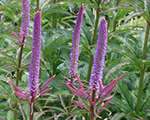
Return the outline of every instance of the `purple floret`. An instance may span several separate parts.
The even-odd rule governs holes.
[[[30,93],[32,97],[36,97],[36,96],[38,89],[39,75],[40,63],[41,47],[41,12],[39,11],[37,11],[34,17],[34,22],[33,37],[32,52],[30,65],[29,74],[29,80],[28,84],[29,90],[28,88],[29,95]]]
[[[22,33],[24,37],[27,37],[29,34],[30,18],[30,13],[29,0],[22,0],[22,7],[23,11],[22,20],[22,29],[23,33]]]
[[[99,81],[103,80],[102,79],[103,69],[105,57],[107,42],[107,24],[105,19],[104,17],[101,21],[99,29],[99,34],[98,38],[96,51],[94,59],[93,68],[92,66],[92,71],[90,79],[90,84],[89,82],[90,88],[90,90],[98,90],[99,88]]]
[[[73,35],[72,40],[71,54],[70,57],[70,66],[69,73],[71,76],[71,77],[75,76],[75,75],[77,72],[78,63],[79,53],[79,45],[80,35],[82,23],[83,17],[84,8],[82,4],[79,10],[78,17],[77,15],[77,20],[75,26]]]

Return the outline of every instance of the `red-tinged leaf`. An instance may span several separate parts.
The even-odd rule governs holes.
[[[45,94],[46,93],[51,90],[51,88],[47,88],[47,89],[41,92],[40,95],[41,96]]]
[[[77,73],[76,74],[77,78],[80,88],[85,91],[81,81]]]
[[[118,81],[116,80],[113,81],[104,87],[104,89],[103,89],[101,94],[100,94],[102,98],[103,99],[107,98],[110,94],[116,85]]]
[[[119,77],[116,79],[114,79],[118,81],[125,76],[125,74],[123,74],[123,75]]]
[[[77,91],[71,87],[71,86],[66,83],[65,83],[70,90],[75,93],[78,97],[82,98],[81,94]]]
[[[103,107],[106,107],[112,99],[114,97],[111,97],[108,101],[104,103]],[[103,110],[101,107],[99,110],[99,112],[100,114]]]
[[[19,38],[17,34],[13,31],[12,30],[12,34],[19,40]]]
[[[27,100],[26,94],[25,96],[23,93],[22,93],[15,91],[14,92],[15,94],[25,100]]]
[[[104,88],[103,84],[102,83],[100,79],[99,82],[99,93],[101,93]]]
[[[25,94],[28,99],[29,97],[29,95],[25,92],[23,92],[24,96]]]
[[[53,76],[46,81],[40,88],[42,91],[48,84],[49,83],[50,83],[55,76],[56,75]]]
[[[21,89],[11,81],[10,80],[8,81],[18,92],[22,93]]]
[[[20,36],[21,40],[23,38],[23,34],[21,26],[20,28]]]
[[[103,88],[101,95],[102,98],[104,99],[109,96],[112,91],[117,84],[120,79],[125,76],[125,74],[121,76],[110,83]]]
[[[74,101],[79,107],[84,108],[84,105],[82,104],[78,101],[74,100]]]
[[[77,88],[80,93],[86,98],[88,97],[88,95],[85,91],[78,88]]]

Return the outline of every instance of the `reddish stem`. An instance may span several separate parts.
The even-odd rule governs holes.
[[[30,120],[33,120],[34,112],[34,102],[31,102],[30,107]]]
[[[93,120],[94,116],[94,108],[95,100],[95,96],[96,90],[92,90],[91,98],[90,109],[90,120]]]

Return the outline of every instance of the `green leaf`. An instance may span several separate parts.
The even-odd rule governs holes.
[[[62,29],[50,28],[52,29],[43,30],[43,32],[50,32],[55,34],[61,33],[63,36],[68,37],[72,37],[73,33],[73,32],[66,29]],[[59,34],[59,35],[60,35],[61,34]]]
[[[91,36],[90,32],[88,28],[85,24],[84,22],[82,25],[81,31],[81,35],[84,37],[86,44],[92,45],[91,44]]]
[[[61,104],[66,112],[67,113],[68,112],[65,104],[62,97],[61,98],[61,94],[59,94],[60,99],[61,103]]]
[[[50,14],[54,14],[53,13],[55,14],[58,13],[62,14],[71,15],[70,13],[65,11],[66,10],[60,9],[53,9],[51,8],[46,11],[42,13],[42,17],[44,17]]]
[[[15,19],[15,15],[14,10],[13,12],[10,8],[6,8],[6,7],[2,9],[0,9],[0,13],[7,16],[8,17],[15,21],[16,17]]]
[[[91,3],[87,0],[63,0],[63,2],[70,3],[68,2],[73,3],[80,3],[87,4]]]
[[[118,11],[118,12],[115,18],[114,17],[114,21],[118,21],[120,19],[124,19],[124,16],[125,18],[127,14],[131,12],[131,10],[130,10],[126,9],[128,10],[122,10]]]
[[[16,4],[5,4],[1,6],[0,9],[0,10],[6,8],[16,8],[22,10],[22,6],[20,6]]]
[[[133,98],[131,93],[128,89],[127,85],[121,80],[118,82],[119,90],[121,93],[121,94],[124,98],[128,104],[131,110],[134,110],[135,104],[134,106]]]
[[[63,109],[59,107],[47,106],[44,108],[48,108],[61,111],[62,112],[67,115],[67,114]]]
[[[146,0],[144,1],[145,3],[146,10],[150,16],[150,0]]]
[[[34,115],[34,120],[39,120],[40,117],[47,112],[52,112],[52,110],[44,110],[46,111],[36,112]]]
[[[43,54],[44,56],[49,53],[56,50],[60,49],[66,46],[67,45],[63,45],[64,42],[67,41],[68,38],[63,37],[65,36],[61,36],[59,37],[53,41],[44,49]]]
[[[109,75],[110,77],[112,73],[117,72],[115,71],[122,68],[120,67],[124,67],[122,66],[129,64],[129,62],[124,61],[122,62],[121,62],[117,64],[113,67],[109,69],[109,70],[105,76],[105,78],[104,83],[109,77]]]
[[[13,60],[5,58],[6,57],[0,57],[0,60],[5,61],[9,62],[7,63],[13,63],[11,64],[9,65],[15,65],[15,62]]]
[[[7,116],[7,112],[9,111],[0,111],[0,118],[2,118],[2,120],[6,120],[7,118],[6,119]]]
[[[6,94],[9,96],[10,96],[12,92],[12,88],[11,90],[10,87],[8,83],[6,81],[0,80],[0,84],[1,92],[2,92]]]
[[[122,6],[121,5],[119,6],[109,8],[103,12],[105,13],[110,12],[118,10],[122,10],[120,11],[127,10],[134,11],[136,10],[132,7],[130,7],[126,5]]]
[[[137,16],[141,16],[143,14],[143,10],[142,12],[136,12],[131,14],[127,16],[124,22],[126,23],[126,22],[132,18]]]
[[[28,117],[27,113],[28,109],[25,109],[24,111],[24,109],[20,103],[19,104],[19,108],[23,118],[23,120],[28,120],[27,115]],[[26,106],[28,105],[23,105]]]
[[[9,110],[7,113],[7,120],[14,120],[14,116],[13,111]]]
[[[121,118],[125,116],[125,113],[117,113],[110,119],[113,120],[121,120]]]
[[[94,26],[94,20],[95,22],[94,17],[94,16],[92,12],[91,11],[87,9],[87,10],[84,11],[84,13],[86,20],[87,23],[91,25],[89,26]]]

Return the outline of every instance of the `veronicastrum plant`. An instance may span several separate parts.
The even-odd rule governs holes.
[[[46,93],[52,89],[50,88],[45,89],[45,88],[50,81],[54,78],[54,76],[52,77],[48,80],[40,87],[39,86],[39,76],[40,64],[41,48],[41,11],[39,11],[41,10],[37,11],[34,17],[34,23],[33,34],[33,38],[32,51],[30,67],[29,72],[29,76],[28,89],[28,93],[24,92],[16,85],[13,82],[9,81],[9,83],[18,91],[14,91],[15,94],[28,102],[30,106],[30,120],[33,120],[34,110],[34,103],[40,96],[45,94]]]
[[[108,97],[118,82],[124,75],[121,76],[105,86],[103,86],[102,81],[102,76],[104,63],[106,51],[107,39],[107,25],[106,20],[104,17],[101,21],[99,29],[99,34],[97,43],[97,47],[94,59],[93,67],[92,68],[92,72],[89,84],[89,92],[87,93],[84,88],[82,83],[76,71],[76,75],[78,82],[80,88],[75,87],[75,85],[69,85],[67,82],[66,84],[69,89],[77,96],[82,100],[80,101],[78,101],[74,100],[75,103],[80,107],[86,110],[89,114],[89,119],[92,120],[96,117],[102,118],[98,115],[102,112],[103,108],[99,107],[99,108],[95,106],[99,106],[101,103],[101,106],[106,107],[108,104],[112,99],[112,97],[102,105],[103,101],[104,100]],[[76,43],[73,42],[74,45],[71,46],[73,47],[77,44],[78,46],[79,44],[77,40]],[[71,66],[70,70],[74,71],[74,67]],[[75,61],[74,62],[73,60],[74,64],[78,61],[78,59]],[[80,53],[77,53],[73,55],[77,55]],[[74,57],[72,54],[71,55],[71,57]],[[84,104],[80,103],[83,102]],[[73,49],[75,48],[71,48]],[[79,52],[78,50],[77,52]],[[72,58],[70,59],[72,60]],[[72,65],[72,62],[71,63]]]
[[[68,78],[68,84],[72,86],[74,85],[75,79],[76,78],[74,78],[77,72],[78,63],[79,53],[79,45],[80,35],[81,29],[83,18],[84,7],[82,4],[79,10],[78,15],[75,26],[73,35],[72,40],[71,54],[70,57],[70,66],[69,73],[71,77],[70,78],[69,80]],[[71,102],[72,96],[69,96],[69,107],[71,104]],[[70,106],[68,113],[68,117],[70,114],[71,108]],[[71,94],[72,94],[71,90],[70,93]]]
[[[122,69],[124,68],[123,71],[126,70],[129,72],[129,69],[128,68],[130,67],[130,70],[132,70],[132,73],[130,72],[131,75],[133,72],[134,74],[138,78],[139,77],[139,73],[136,72],[140,72],[141,74],[144,74],[144,78],[142,78],[143,79],[143,83],[138,85],[140,85],[140,88],[142,88],[141,86],[143,86],[144,87],[143,90],[137,88],[131,89],[130,86],[131,85],[137,87],[137,81],[136,84],[131,82],[130,79],[128,81],[122,81],[119,82],[119,85],[117,86],[117,94],[116,94],[116,97],[114,98],[112,100],[110,99],[109,100],[111,100],[109,108],[113,104],[116,105],[119,108],[116,110],[115,107],[110,108],[113,110],[113,113],[115,113],[119,115],[118,112],[122,112],[122,113],[125,113],[124,115],[128,115],[132,116],[129,112],[129,111],[126,111],[126,114],[121,108],[123,103],[122,102],[126,101],[126,102],[129,102],[131,95],[128,94],[128,92],[132,92],[133,97],[134,100],[137,94],[137,92],[139,90],[139,99],[137,99],[138,100],[138,106],[136,105],[137,102],[136,101],[133,101],[134,102],[134,106],[132,110],[134,112],[135,109],[137,113],[137,115],[140,115],[140,117],[143,112],[147,111],[147,109],[144,109],[145,108],[145,106],[148,107],[148,105],[147,105],[149,103],[148,93],[146,89],[148,88],[149,84],[148,84],[148,69],[147,69],[149,65],[149,55],[148,52],[149,52],[149,49],[147,42],[146,43],[144,48],[147,48],[147,50],[144,50],[145,52],[143,55],[146,53],[146,63],[145,60],[142,59],[143,60],[139,59],[141,56],[142,53],[142,45],[139,46],[140,45],[134,44],[137,43],[136,38],[137,34],[141,34],[141,36],[143,36],[144,30],[145,29],[145,23],[137,25],[137,24],[133,23],[141,20],[147,22],[147,31],[145,36],[145,41],[149,40],[147,38],[148,38],[148,31],[149,31],[149,18],[145,20],[140,18],[133,18],[134,20],[133,21],[129,19],[129,18],[134,17],[134,15],[139,15],[139,12],[140,10],[143,10],[143,7],[144,5],[142,5],[144,3],[147,2],[148,0],[143,1],[138,1],[138,4],[136,4],[136,0],[131,1],[134,4],[128,6],[130,9],[126,10],[127,8],[126,7],[127,4],[124,3],[125,1],[122,2],[121,0],[116,0],[119,1],[119,3],[122,3],[121,5],[118,4],[116,6],[115,5],[112,5],[112,6],[115,6],[115,8],[112,9],[112,8],[108,11],[106,10],[106,12],[109,12],[109,13],[106,13],[108,16],[110,18],[111,22],[110,26],[108,26],[109,29],[111,26],[113,22],[113,29],[110,29],[110,31],[113,31],[109,33],[109,37],[112,38],[109,42],[109,49],[107,52],[106,59],[107,61],[105,61],[108,66],[105,67],[104,74],[107,72],[107,69],[110,69],[108,72],[107,76],[105,77],[105,79],[109,77],[112,75],[114,76],[114,75],[117,76],[118,74],[113,74],[114,73],[114,71],[111,71],[109,65],[111,64],[112,70],[113,70],[113,67],[112,66],[114,66],[114,68],[118,68],[114,70],[116,71],[121,68],[116,66],[112,63],[112,64],[110,62],[113,62],[113,59],[114,61],[120,63],[119,59],[122,58],[126,60],[129,58],[131,61],[130,64],[127,66],[126,64]],[[86,94],[84,92],[80,90],[77,90],[77,87],[69,85],[74,88],[76,91],[73,92],[79,91],[78,92],[81,91],[82,93],[85,94],[85,99],[87,97],[87,94],[89,99],[89,96],[91,97],[92,92],[91,92],[92,90],[88,91],[83,84]],[[86,106],[83,101],[83,103],[80,97],[78,97],[78,100],[75,101],[75,103],[79,104],[83,108],[85,107],[87,110],[91,110],[89,109],[88,105]],[[136,64],[137,65],[137,67],[141,67],[143,69],[141,66],[141,65],[144,66],[145,71],[144,73],[140,72],[141,71],[136,69],[135,70],[131,69],[132,67],[134,68]],[[131,23],[127,21],[131,21],[134,28],[139,28],[138,26],[140,26],[141,25],[140,29],[137,30],[133,33],[133,31],[131,31],[131,28],[132,26],[128,26]],[[101,4],[99,5],[99,10],[98,9],[96,9],[96,11],[100,11],[96,13],[101,14],[103,16],[103,10],[101,10]],[[59,29],[59,28],[61,26],[60,23],[57,24],[58,29],[57,30],[56,29],[54,30],[54,34],[58,30],[62,30],[65,33],[65,30],[64,29]],[[51,71],[49,69],[46,69],[49,70],[48,72],[45,72],[46,75],[46,74],[51,72],[51,74],[49,74],[49,76],[53,75],[53,71],[56,72],[56,69],[53,69],[53,71]],[[64,49],[60,48],[56,44],[57,48],[54,49],[66,53],[63,51]],[[64,69],[64,71],[61,71],[64,68],[64,66],[63,67],[61,65],[62,69],[59,69],[60,67],[57,69],[60,72],[61,71],[62,75],[66,69]],[[141,44],[142,40],[144,37],[139,37],[138,44]],[[145,9],[144,12],[140,12],[142,16],[142,15],[146,17],[148,14],[147,15],[143,13],[145,12],[145,10],[149,10],[149,9]],[[44,61],[45,66],[47,66],[46,68],[49,68],[52,69],[48,66],[45,63],[48,63],[49,59],[46,59],[47,60],[46,62]],[[85,22],[89,29],[91,26],[89,27],[89,23],[84,18]],[[126,20],[127,23],[125,23],[123,24],[122,20],[124,20],[124,18],[128,18],[128,19]],[[98,89],[99,88],[99,86],[102,86],[101,88],[105,87],[102,85],[96,84],[97,87],[95,88]],[[49,47],[51,45],[47,44],[47,50],[52,48],[52,47]],[[135,40],[135,43],[133,42],[133,44],[130,44],[131,42],[129,43],[130,40]],[[48,20],[47,25],[51,24],[51,19]],[[82,70],[81,73],[80,73],[81,79],[84,76],[85,78],[86,76],[85,76],[82,74]],[[98,97],[98,90],[96,90],[96,97],[95,99]],[[123,92],[126,92],[126,99],[124,98]],[[61,25],[67,28],[69,28],[71,26],[69,23],[70,26]],[[119,57],[118,56],[119,60],[115,59],[114,58],[119,54]],[[142,93],[142,96],[141,96],[141,90],[142,90],[142,92],[146,93],[146,96]],[[85,46],[89,47],[89,44],[88,44],[85,42]],[[142,3],[141,5],[141,8],[139,9],[139,3]],[[123,8],[120,8],[125,5],[124,9],[126,12],[123,11]],[[60,83],[55,82],[55,84],[59,86]],[[129,106],[126,104],[123,105],[126,106],[126,109],[125,110],[128,109],[127,107]],[[47,41],[50,41],[51,39],[50,40],[46,39],[49,38],[48,36],[47,38],[44,36]],[[89,10],[86,5],[86,7],[85,10],[87,10],[86,12]],[[55,56],[55,59],[56,57],[59,57],[58,59],[60,59],[60,54],[58,56]],[[101,108],[99,106],[95,107],[95,109]],[[93,37],[93,33],[88,35]],[[126,48],[124,52],[122,52],[122,49]],[[118,98],[118,95],[120,98],[116,101],[116,99],[115,98]],[[143,31],[142,34],[141,33],[136,31]],[[130,81],[130,83],[128,85],[126,82]],[[75,74],[74,78],[74,81],[76,77],[75,76],[78,76]],[[81,65],[81,61],[79,61],[79,65]],[[93,77],[89,74],[89,79],[90,79],[90,77]],[[113,2],[115,3],[115,1],[112,0],[111,4]],[[114,18],[111,18],[111,15],[113,15]],[[81,40],[83,40],[83,36],[81,37]],[[121,90],[125,90],[123,92],[120,92]],[[104,107],[101,107],[102,109],[106,109]],[[103,115],[103,113],[105,113],[105,111],[103,111],[103,113],[100,113]],[[135,49],[135,45],[138,49]],[[137,54],[136,53],[138,53],[139,56],[136,56]],[[82,66],[79,67],[82,69],[83,71]],[[46,77],[42,74],[42,77]],[[78,2],[81,3],[82,0]],[[51,55],[46,55],[51,57]],[[117,102],[121,104],[118,105]],[[94,0],[91,0],[94,3]],[[130,11],[133,11],[131,14]],[[94,33],[97,34],[97,31]],[[135,56],[133,55],[135,53],[136,55]],[[118,100],[121,99],[121,102]],[[68,41],[71,42],[67,38]],[[82,44],[83,41],[80,42]],[[108,56],[112,56],[108,58]],[[86,102],[90,104],[90,102]],[[90,3],[89,6],[91,5],[93,7]],[[134,5],[135,9],[133,8]],[[83,35],[82,31],[81,34]],[[59,3],[59,1],[56,1]],[[146,4],[145,4],[145,7],[146,7]],[[73,9],[70,7],[70,9]],[[49,10],[46,11],[49,12]],[[46,29],[43,27],[43,29]],[[55,42],[56,40],[52,42]],[[53,44],[51,46],[54,46]],[[90,46],[93,47],[93,45]],[[124,61],[121,61],[121,62],[124,62]],[[64,63],[67,64],[67,62]],[[53,67],[56,68],[56,66]],[[119,73],[121,73],[122,70]],[[68,80],[68,83],[69,83],[69,80]],[[146,82],[146,85],[145,85],[145,82]],[[60,90],[63,90],[59,88]],[[120,97],[120,96],[123,96],[123,97]],[[102,104],[99,105],[102,106]],[[139,10],[136,9],[138,8]],[[56,14],[54,13],[53,15]],[[128,13],[129,15],[126,14]],[[93,29],[91,30],[90,33]],[[65,57],[61,54],[62,56]],[[130,74],[126,75],[127,76]],[[105,2],[107,2],[106,0]],[[126,1],[127,3],[128,1]],[[48,6],[49,4],[47,4]],[[36,8],[35,6],[34,8]],[[95,8],[97,8],[96,6]],[[137,10],[136,12],[135,10]],[[128,27],[130,27],[129,29]],[[83,28],[85,30],[85,28]],[[129,33],[129,31],[131,32]],[[123,39],[123,37],[125,38]],[[71,39],[70,37],[69,39]],[[128,43],[127,45],[126,43]],[[116,47],[118,45],[118,47]],[[128,47],[129,49],[127,49]],[[137,59],[135,59],[137,57]],[[87,61],[84,59],[85,61]],[[143,63],[142,65],[141,63]],[[111,73],[110,75],[109,73]],[[91,80],[90,81],[92,83]],[[96,83],[94,82],[94,84]],[[75,97],[76,99],[77,97]],[[64,97],[63,99],[65,99]],[[146,105],[145,103],[147,103]],[[117,13],[117,16],[116,13]],[[58,16],[61,17],[61,16]],[[93,27],[94,25],[92,26]],[[50,30],[53,31],[53,30]],[[113,38],[116,37],[116,38]],[[127,39],[126,39],[127,36]],[[128,39],[129,39],[129,42]],[[46,42],[49,43],[49,42]],[[125,44],[126,44],[126,47]],[[94,48],[91,48],[94,49]],[[115,49],[112,48],[115,48]],[[45,56],[44,57],[46,58]],[[120,64],[117,64],[120,65]],[[140,75],[143,76],[143,75]],[[104,80],[104,77],[103,77]],[[123,89],[126,88],[126,89]],[[148,112],[147,113],[149,114]],[[104,9],[105,10],[105,8]],[[99,22],[99,20],[98,21]],[[25,52],[25,50],[24,51]],[[69,53],[69,52],[67,51]],[[52,54],[53,55],[53,53]],[[22,63],[23,64],[23,62]],[[125,86],[126,85],[126,87]],[[119,88],[118,87],[119,86]],[[107,100],[107,98],[106,99]],[[132,107],[132,105],[131,106]]]
[[[22,12],[23,10],[22,17],[22,26],[20,28],[20,37],[18,37],[18,36],[13,30],[12,32],[15,37],[19,40],[21,45],[20,48],[19,56],[18,61],[17,70],[16,85],[18,86],[19,84],[20,72],[22,57],[23,52],[23,48],[25,44],[26,38],[29,34],[30,20],[30,13],[29,0],[22,0]],[[17,117],[17,104],[16,102],[15,107],[16,107],[15,116],[14,118],[16,119]]]

